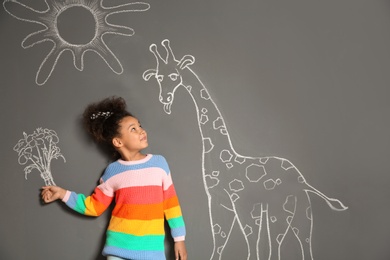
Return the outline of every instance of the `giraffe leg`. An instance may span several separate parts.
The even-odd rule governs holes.
[[[237,210],[237,221],[242,232],[245,238],[247,244],[248,250],[247,260],[269,260],[270,254],[271,253],[269,237],[270,232],[269,228],[268,215],[268,205],[261,203],[256,203],[253,207],[251,211],[243,210]],[[235,210],[237,209],[235,206]]]
[[[297,202],[296,211],[292,220],[291,224],[291,228],[301,248],[302,256],[302,260],[313,260],[311,244],[312,225],[313,223],[310,199],[306,193],[306,192],[302,191],[302,193],[297,196]]]
[[[291,221],[293,220],[295,211],[295,196],[287,196],[283,204],[282,205],[270,204],[267,212],[267,216],[269,225],[270,254],[270,260],[281,260],[281,250],[282,244],[286,242],[286,238],[287,234],[291,231]]]
[[[213,247],[213,251],[210,260],[217,260],[221,259],[221,256],[226,244],[229,239],[231,232],[236,221],[236,216],[234,211],[225,207],[220,204],[216,204],[212,206],[211,205],[209,210],[210,216],[210,221],[212,232],[214,246]]]
[[[258,260],[270,260],[272,256],[272,248],[273,244],[271,243],[270,234],[271,236],[270,223],[268,207],[268,204],[261,204],[261,218],[255,222],[259,225],[259,229],[258,233],[257,242],[255,246]]]

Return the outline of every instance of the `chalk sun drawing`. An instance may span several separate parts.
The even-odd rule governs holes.
[[[252,157],[239,155],[234,149],[223,117],[208,91],[197,75],[190,67],[196,61],[192,55],[185,55],[180,59],[176,59],[171,49],[169,40],[163,40],[162,45],[165,49],[166,55],[162,57],[155,44],[150,45],[150,50],[156,58],[157,66],[144,72],[143,77],[146,81],[153,77],[157,80],[159,88],[159,101],[163,104],[164,110],[167,114],[171,114],[171,107],[175,97],[175,91],[180,87],[185,87],[194,102],[203,147],[202,156],[202,173],[204,186],[208,199],[209,216],[213,241],[213,250],[210,260],[223,259],[223,252],[233,234],[233,226],[237,224],[247,244],[247,260],[253,260],[266,259],[281,260],[281,245],[286,242],[286,235],[291,233],[299,246],[299,252],[304,260],[313,260],[312,239],[313,217],[309,193],[314,194],[322,198],[332,210],[341,211],[348,209],[343,203],[336,199],[330,198],[309,184],[301,173],[289,160],[273,156],[261,157]]]
[[[27,175],[31,173],[34,169],[39,171],[41,177],[44,181],[46,185],[56,185],[53,179],[51,171],[51,163],[52,159],[56,159],[61,158],[66,162],[65,157],[61,154],[60,150],[57,146],[59,139],[56,132],[52,130],[45,128],[38,128],[31,134],[23,133],[23,138],[19,140],[17,144],[13,148],[18,154],[18,161],[20,165],[24,165],[28,164],[24,169],[25,177],[27,180]]]
[[[106,34],[112,34],[126,36],[130,36],[134,35],[134,30],[130,27],[113,24],[108,22],[107,18],[115,14],[130,12],[139,12],[146,11],[150,8],[149,4],[142,2],[134,2],[113,6],[107,7],[103,5],[103,0],[72,0],[66,0],[62,1],[52,0],[45,0],[47,9],[43,11],[37,10],[15,0],[4,0],[3,5],[4,9],[12,16],[17,19],[26,22],[39,24],[45,27],[28,35],[22,41],[21,46],[25,49],[33,47],[34,45],[49,41],[53,43],[53,47],[42,61],[37,72],[35,81],[37,85],[44,85],[50,77],[57,63],[63,52],[68,51],[72,52],[74,66],[78,71],[83,71],[84,67],[84,56],[86,52],[91,51],[99,55],[113,72],[117,74],[123,73],[123,67],[118,59],[106,44],[103,38]],[[89,41],[81,44],[77,44],[69,42],[63,38],[57,24],[59,16],[65,11],[72,8],[83,8],[93,16],[95,28]]]

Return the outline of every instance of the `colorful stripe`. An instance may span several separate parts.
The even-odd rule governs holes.
[[[106,246],[110,246],[124,249],[129,250],[146,250],[144,251],[153,250],[164,250],[164,243],[160,243],[164,241],[164,235],[157,235],[139,236],[112,231],[108,230],[107,233]]]
[[[131,234],[135,236],[157,235],[164,235],[164,219],[142,220],[126,219],[122,218],[112,217],[110,222],[109,229],[111,231],[121,233]]]
[[[163,202],[163,195],[162,191],[161,186],[142,186],[140,187],[134,187],[124,188],[116,191],[116,195],[117,199],[116,203],[119,204],[155,204]]]
[[[149,251],[143,250],[128,250],[121,248],[110,246],[106,246],[103,250],[103,255],[110,255],[117,256],[122,258],[131,259],[145,259],[156,260],[165,259],[165,252],[161,250],[147,250]]]
[[[182,216],[182,214],[180,206],[175,206],[177,207],[169,208],[166,210],[165,211],[165,216],[168,220],[171,219],[177,218]]]
[[[129,170],[122,173],[114,176],[106,181],[107,185],[111,186],[116,184],[116,189],[120,189],[128,187],[149,186],[161,186],[161,177],[166,174],[164,170],[160,168],[149,168],[151,169],[145,168],[147,169],[142,169],[134,171],[135,170]]]
[[[164,218],[164,215],[162,210],[163,208],[163,203],[159,203],[161,204],[117,204],[115,208],[112,213],[112,216],[123,218],[131,219],[146,220]]]

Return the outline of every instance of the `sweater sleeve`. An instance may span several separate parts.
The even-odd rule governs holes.
[[[86,196],[83,194],[78,194],[72,191],[67,191],[63,199],[67,206],[79,213],[84,215],[93,216],[98,216],[102,214],[109,206],[113,200],[113,196],[108,195],[103,192],[105,184],[101,179],[101,184],[95,188],[94,192],[90,196]]]
[[[172,174],[168,173],[163,180],[163,187],[164,207],[164,211],[165,217],[171,230],[171,234],[175,242],[177,241],[181,241],[185,240],[186,231],[181,209],[179,202],[172,179],[171,175]]]

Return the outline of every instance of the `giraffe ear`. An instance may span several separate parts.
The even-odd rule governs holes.
[[[181,68],[179,69],[183,69],[188,68],[188,66],[193,64],[195,62],[195,58],[191,55],[186,55],[179,61],[178,66]]]
[[[146,70],[143,74],[143,78],[146,82],[147,81],[153,76],[156,75],[156,71],[157,73],[156,69],[150,69]]]

